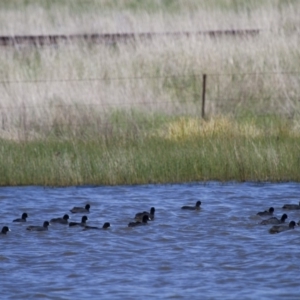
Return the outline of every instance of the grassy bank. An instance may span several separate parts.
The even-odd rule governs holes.
[[[237,120],[222,117],[205,121],[187,118],[175,118],[155,128],[141,132],[128,131],[112,135],[96,134],[92,137],[85,134],[80,137],[70,139],[71,133],[67,139],[62,136],[23,142],[19,142],[4,140],[0,140],[0,185],[42,185],[59,186],[93,184],[102,185],[186,182],[202,180],[215,180],[226,181],[230,180],[245,181],[251,180],[260,181],[300,181],[299,166],[300,162],[299,153],[300,144],[299,123],[292,120],[284,120],[274,117]]]
[[[261,33],[254,37],[215,37],[193,35],[189,37],[162,36],[147,40],[101,44],[66,43],[51,47],[30,47],[2,48],[0,60],[0,185],[28,185],[125,184],[175,182],[203,180],[239,180],[299,181],[299,153],[300,35],[299,22],[300,2],[291,0],[249,1],[224,0],[206,1],[189,0],[151,1],[105,1],[84,0],[65,1],[11,0],[0,3],[0,34],[7,35],[148,32],[196,31],[259,28]],[[201,120],[202,73],[207,73],[206,102],[207,121]]]

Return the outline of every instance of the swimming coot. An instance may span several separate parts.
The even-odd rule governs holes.
[[[299,210],[300,208],[300,201],[298,205],[296,204],[287,204],[283,205],[282,209],[283,207],[283,209],[292,210]]]
[[[28,217],[27,213],[23,213],[21,217],[22,218],[18,218],[14,220],[12,221],[14,222],[26,222],[26,218],[28,218]]]
[[[46,220],[43,224],[43,226],[28,226],[26,229],[30,231],[46,231],[48,230],[48,226],[51,224],[47,221]]]
[[[297,225],[296,224],[294,221],[291,221],[288,226],[283,226],[277,225],[271,226],[273,227],[269,229],[269,233],[274,234],[274,233],[278,233],[288,230],[295,229],[293,228]]]
[[[105,222],[102,227],[102,228],[97,227],[93,226],[86,226],[88,225],[84,226],[84,230],[94,229],[98,229],[98,230],[102,229],[106,229],[110,227],[110,223],[109,222]]]
[[[90,206],[90,204],[86,204],[85,207],[74,207],[69,211],[72,213],[89,213],[90,211],[89,212]]]
[[[195,205],[196,206],[182,206],[181,209],[188,210],[198,210],[200,209],[201,201],[197,201]]]
[[[110,223],[109,222],[105,222],[102,227],[102,229],[106,229],[110,227]]]
[[[1,234],[7,234],[8,230],[9,232],[10,230],[8,226],[4,226],[1,231]]]
[[[50,220],[50,223],[63,224],[67,225],[68,224],[69,216],[70,215],[66,214],[61,218],[54,218]]]
[[[261,221],[261,223],[259,223],[263,225],[272,224],[281,224],[285,223],[285,220],[289,217],[285,214],[283,214],[281,218],[282,219],[275,218],[277,217],[272,217],[266,220]]]
[[[268,211],[266,210],[262,212],[258,212],[257,215],[262,216],[264,216],[273,215],[274,209],[273,207],[270,207]]]
[[[132,222],[131,221],[128,225],[128,227],[134,227],[144,225],[146,225],[148,220],[150,220],[149,216],[148,215],[144,215],[142,219],[142,221]]]
[[[88,218],[87,216],[83,216],[80,223],[78,222],[71,222],[70,221],[69,226],[85,226],[86,224],[86,220],[87,222]]]
[[[153,220],[154,219],[155,211],[155,207],[151,207],[150,212],[146,212],[146,211],[138,213],[135,216],[135,220],[142,221],[144,215],[146,215],[151,219],[149,220]]]

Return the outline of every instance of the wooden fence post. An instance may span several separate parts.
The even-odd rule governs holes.
[[[202,110],[201,117],[204,118],[205,118],[205,105],[206,89],[206,81],[207,75],[205,74],[203,74],[202,90]]]

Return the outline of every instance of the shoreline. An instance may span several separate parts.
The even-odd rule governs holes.
[[[119,133],[112,136],[99,136],[65,138],[57,137],[27,141],[16,141],[0,140],[0,186],[38,185],[43,186],[119,185],[181,183],[179,182],[218,181],[223,182],[232,181],[243,182],[247,181],[266,182],[300,182],[299,161],[299,155],[300,135],[292,125],[293,121],[288,125],[286,120],[277,118],[273,124],[260,124],[261,120],[238,121],[221,117],[207,121],[200,120],[198,125],[189,119],[180,118],[176,121],[165,123],[158,129],[146,131],[138,134],[133,132]]]

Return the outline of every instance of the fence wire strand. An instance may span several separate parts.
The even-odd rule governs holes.
[[[150,76],[140,76],[126,77],[122,77],[96,78],[98,77],[92,78],[72,78],[50,79],[46,79],[24,80],[6,80],[4,79],[0,80],[0,84],[10,84],[33,83],[50,83],[73,82],[84,82],[107,81],[129,81],[136,80],[157,79],[180,78],[189,77],[202,78],[204,74],[202,73],[190,73],[192,74],[172,75]],[[238,73],[206,73],[207,77],[214,76],[212,77],[233,76],[252,76],[275,75],[289,75],[293,76],[296,75],[300,75],[300,71],[284,71],[282,72],[260,72]]]

